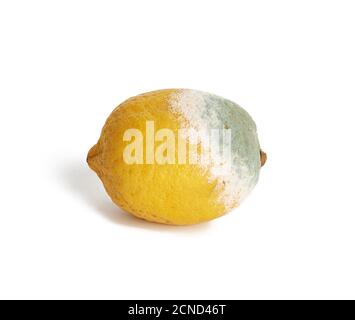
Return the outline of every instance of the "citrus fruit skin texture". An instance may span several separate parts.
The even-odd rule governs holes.
[[[176,225],[188,225],[210,220],[218,217],[238,206],[253,188],[258,180],[261,160],[260,150],[255,123],[246,111],[233,102],[208,93],[186,89],[167,89],[147,93],[130,98],[117,107],[107,119],[98,142],[89,152],[87,160],[90,168],[96,172],[113,202],[126,211],[140,218],[153,222]],[[153,121],[155,132],[168,127],[178,138],[180,128],[194,129],[199,132],[208,132],[212,129],[231,129],[231,162],[228,169],[218,155],[212,154],[208,163],[181,163],[177,162],[161,164],[156,162],[152,163],[127,163],[122,157],[129,142],[123,140],[126,130],[134,128],[140,130],[143,134],[144,149],[146,146],[146,129],[147,121]],[[187,139],[187,150],[191,144],[195,144],[198,155],[202,157],[209,150],[207,141],[202,138],[198,142]],[[155,149],[162,142],[155,143]],[[178,158],[177,149],[174,157]]]

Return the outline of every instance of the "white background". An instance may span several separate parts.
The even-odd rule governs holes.
[[[151,298],[211,298],[271,298],[355,298],[355,207],[354,203],[355,157],[354,137],[355,79],[355,5],[353,1],[182,1],[5,1],[0,3],[0,126],[1,138],[0,161],[0,298]],[[230,214],[209,223],[188,227],[172,227],[146,223],[123,213],[111,203],[98,178],[88,168],[85,162],[87,151],[98,139],[102,125],[113,108],[128,97],[147,91],[174,87],[193,88],[211,92],[233,100],[248,110],[257,123],[261,144],[270,157],[257,186],[241,207]]]

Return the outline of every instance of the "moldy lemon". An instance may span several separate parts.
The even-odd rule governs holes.
[[[98,143],[89,152],[87,160],[90,168],[94,170],[102,181],[106,190],[113,202],[126,211],[142,219],[163,224],[186,225],[214,219],[237,207],[257,183],[260,168],[266,160],[266,154],[260,150],[255,123],[246,111],[236,104],[226,99],[208,93],[186,89],[166,89],[142,94],[127,100],[117,107],[107,120]]]

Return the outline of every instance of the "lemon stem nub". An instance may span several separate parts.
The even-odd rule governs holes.
[[[267,159],[267,154],[261,150],[260,151],[260,155],[261,167],[266,163]]]

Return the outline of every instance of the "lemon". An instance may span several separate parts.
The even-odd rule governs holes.
[[[87,159],[90,168],[94,170],[102,181],[106,190],[113,202],[126,211],[140,218],[153,222],[177,225],[193,224],[214,219],[237,207],[253,188],[258,180],[260,168],[266,158],[260,149],[255,123],[246,111],[236,104],[226,99],[208,93],[187,89],[167,89],[142,94],[127,100],[117,107],[107,119],[98,142],[89,152]]]

